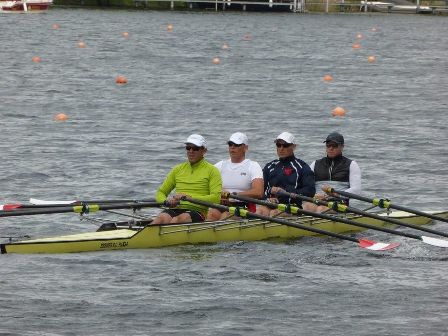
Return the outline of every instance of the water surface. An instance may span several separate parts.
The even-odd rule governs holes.
[[[295,134],[299,142],[297,155],[309,163],[325,154],[322,142],[328,133],[337,129],[346,136],[346,155],[356,160],[362,168],[364,195],[390,197],[395,203],[422,209],[445,209],[448,196],[447,167],[447,127],[448,75],[446,18],[434,16],[392,15],[301,15],[289,13],[173,12],[52,9],[37,15],[2,15],[0,79],[0,146],[2,157],[0,168],[1,203],[25,201],[32,197],[47,199],[150,197],[173,165],[184,160],[183,140],[191,133],[203,133],[209,144],[208,158],[212,163],[226,157],[226,141],[231,132],[244,131],[250,138],[250,157],[263,165],[275,157],[274,138],[284,130]],[[368,231],[369,238],[403,243],[397,251],[377,254],[362,251],[350,242],[311,238],[280,242],[241,242],[144,250],[41,256],[1,255],[0,300],[0,333],[6,335],[314,335],[400,335],[447,335],[446,311],[447,251],[426,246],[417,241]],[[2,219],[0,236],[46,236],[95,230],[92,224],[78,221],[75,214]],[[344,118],[331,118],[331,110],[340,105],[348,111]],[[53,122],[53,115],[66,112],[70,119],[64,123]],[[129,83],[121,87],[115,84],[116,75],[127,76]],[[358,33],[364,36],[359,50],[351,49]],[[332,74],[334,81],[326,84],[322,79],[325,74]],[[448,231],[446,224],[435,222],[435,229]],[[366,62],[369,55],[377,56],[375,64]],[[220,57],[221,65],[212,64],[213,57]],[[38,64],[31,62],[33,56],[42,57]],[[86,48],[77,48],[80,40],[86,42]],[[166,24],[173,24],[173,32],[167,32]],[[231,47],[227,50],[220,49],[225,42]]]

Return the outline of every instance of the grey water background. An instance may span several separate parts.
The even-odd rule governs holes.
[[[226,157],[226,140],[233,131],[246,131],[250,140],[250,157],[264,164],[275,157],[274,139],[282,130],[294,133],[298,141],[297,155],[309,163],[325,154],[322,142],[330,131],[337,130],[346,135],[346,154],[362,166],[364,195],[389,197],[397,203],[420,209],[445,209],[448,196],[447,167],[448,38],[446,17],[405,15],[297,15],[289,13],[172,12],[53,9],[38,15],[1,15],[0,110],[0,203],[25,202],[31,197],[54,200],[151,197],[171,167],[185,158],[183,141],[190,133],[204,134],[209,144],[208,158],[212,163]],[[369,253],[348,242],[322,238],[259,242],[240,242],[152,249],[59,255],[2,255],[0,259],[0,335],[351,335],[447,335],[447,251],[415,241],[371,231],[356,236],[402,243],[396,252]],[[68,214],[1,219],[0,240],[25,235],[35,237],[92,231],[95,226]],[[348,111],[344,118],[331,117],[331,110],[340,105]],[[351,49],[358,33],[364,34],[359,51]],[[129,83],[121,86],[115,84],[116,75],[127,76]],[[68,122],[52,121],[57,113],[67,113]],[[448,231],[446,223],[434,223],[436,230]],[[325,74],[332,74],[334,81],[326,84],[322,79]],[[366,62],[369,54],[377,57],[375,64]],[[221,65],[212,64],[213,57],[220,57]],[[80,40],[86,42],[86,49],[77,48]],[[30,60],[37,55],[43,60],[37,64]],[[225,42],[231,47],[227,51],[220,48]],[[167,32],[166,25],[173,24],[173,32]]]

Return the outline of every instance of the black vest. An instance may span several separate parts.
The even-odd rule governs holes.
[[[353,161],[341,155],[333,159],[326,157],[319,160],[316,160],[314,168],[315,180],[316,182],[321,181],[332,181],[349,182],[350,174],[350,164]]]

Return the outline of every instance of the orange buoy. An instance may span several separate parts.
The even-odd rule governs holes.
[[[78,43],[78,47],[81,48],[85,48],[86,46],[85,42],[81,41],[79,42]]]
[[[129,33],[127,32],[123,32],[122,35],[123,37],[127,38],[129,35]]]
[[[60,114],[55,115],[53,119],[55,120],[53,121],[58,121],[62,122],[68,120],[68,116],[67,115],[63,113],[58,113]]]
[[[172,24],[168,24],[167,26],[167,30],[170,32],[174,31],[173,30],[173,25]]]
[[[225,50],[229,49],[229,45],[226,43],[225,42],[222,46],[222,49]]]
[[[356,36],[357,39],[362,39],[363,37],[364,36],[360,33],[359,32]]]
[[[330,75],[328,74],[324,76],[323,79],[324,81],[328,82],[333,81],[333,77]]]
[[[60,27],[60,25],[58,24],[53,24],[52,27],[54,29],[59,29]]]
[[[373,56],[368,56],[368,59],[367,59],[369,63],[374,63],[376,61],[376,57],[372,55]]]
[[[41,58],[38,56],[34,56],[33,58],[32,56],[32,61],[36,63],[40,63],[41,62]]]
[[[221,62],[219,57],[214,57],[212,61],[212,63],[218,65],[216,64],[220,64],[220,62]]]
[[[360,49],[361,47],[362,46],[358,43],[356,43],[352,45],[352,48],[355,49]]]
[[[345,109],[339,106],[335,108],[332,111],[332,115],[336,117],[336,116],[339,117],[345,116],[346,112]]]
[[[118,77],[117,75],[115,82],[118,84],[126,84],[128,82],[127,78],[121,75],[119,75]]]

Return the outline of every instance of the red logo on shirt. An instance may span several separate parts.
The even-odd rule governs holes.
[[[288,176],[292,174],[294,170],[292,169],[294,168],[288,167],[284,167],[283,170],[284,174]]]

